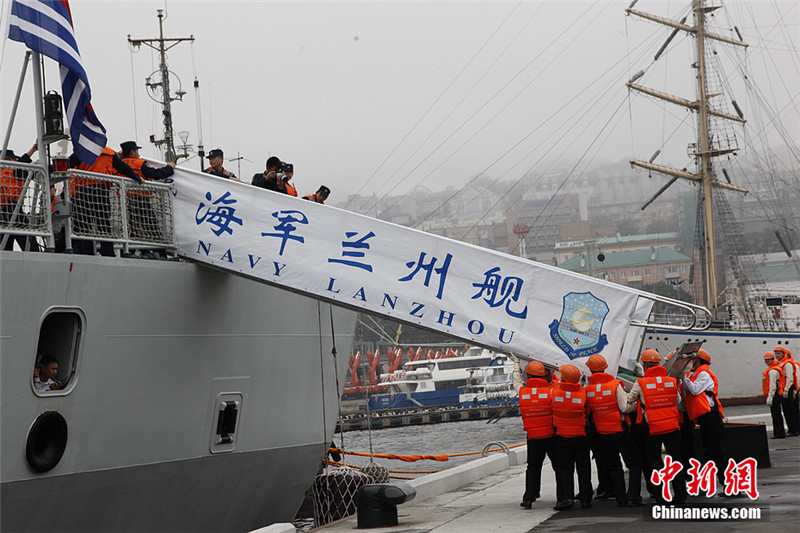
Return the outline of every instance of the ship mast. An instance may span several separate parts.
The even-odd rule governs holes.
[[[713,210],[713,192],[715,188],[727,189],[747,194],[748,190],[716,179],[713,168],[713,158],[737,151],[738,147],[734,145],[724,146],[720,143],[712,144],[709,129],[709,117],[714,116],[742,123],[746,121],[740,116],[734,115],[712,108],[709,103],[710,98],[717,95],[708,95],[708,88],[705,50],[707,40],[714,40],[738,46],[747,47],[746,43],[708,32],[705,25],[705,15],[721,6],[704,6],[704,0],[694,0],[695,27],[627,8],[626,13],[634,15],[692,34],[696,37],[697,55],[697,101],[691,101],[635,84],[631,81],[625,84],[628,88],[694,110],[698,111],[698,143],[694,145],[691,154],[695,157],[697,174],[644,161],[630,160],[631,165],[679,178],[691,180],[700,183],[703,197],[704,249],[705,260],[704,264],[705,306],[715,311],[718,306],[717,268]]]
[[[166,60],[166,52],[178,44],[185,41],[194,42],[193,36],[181,38],[164,38],[163,23],[165,17],[163,9],[158,9],[157,14],[159,21],[159,37],[148,39],[132,39],[128,36],[128,43],[135,47],[139,47],[143,44],[159,52],[159,69],[147,78],[146,84],[152,98],[158,102],[162,108],[163,122],[163,138],[156,140],[153,135],[149,140],[163,151],[165,162],[177,162],[178,157],[189,157],[186,153],[178,154],[175,150],[172,119],[171,102],[177,100],[181,100],[186,93],[179,88],[172,97],[170,90],[170,73]]]

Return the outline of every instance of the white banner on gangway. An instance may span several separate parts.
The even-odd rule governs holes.
[[[449,334],[461,339],[557,365],[583,362],[592,353],[602,353],[609,361],[609,371],[615,372],[639,296],[636,292],[615,284],[324,205],[178,167],[174,176],[174,216],[178,255],[190,259],[345,306],[360,309]]]

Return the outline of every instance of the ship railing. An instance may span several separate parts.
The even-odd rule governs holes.
[[[65,220],[67,239],[66,247],[71,249],[71,238],[79,238],[119,244],[123,253],[130,253],[130,248],[141,249],[151,248],[170,250],[175,249],[172,191],[171,185],[148,181],[137,183],[130,179],[85,171],[72,170],[65,172],[55,172],[51,174],[51,181],[65,181],[64,194]]]
[[[40,237],[45,239],[52,234],[50,211],[50,190],[45,169],[37,165],[8,161],[0,161],[0,249],[5,249],[9,240],[16,237],[24,242]]]
[[[645,321],[635,320],[631,322],[632,326],[678,331],[701,330],[706,330],[711,326],[713,316],[710,310],[702,306],[654,294],[641,291],[637,291],[641,298],[650,300],[654,302],[666,304],[684,310],[686,319],[678,323],[671,323],[673,320],[658,321],[659,315],[652,315]]]

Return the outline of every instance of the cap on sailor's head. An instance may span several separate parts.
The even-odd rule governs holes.
[[[121,143],[120,147],[123,154],[126,154],[131,152],[134,150],[142,148],[134,141],[127,141],[122,143]]]
[[[223,152],[221,149],[217,148],[218,149],[213,149],[209,152],[208,156],[209,158],[216,157],[223,157]]]

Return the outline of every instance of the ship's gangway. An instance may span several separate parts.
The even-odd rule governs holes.
[[[654,302],[665,298],[634,289],[332,207],[178,167],[173,178],[173,209],[177,254],[187,259],[349,308],[353,308],[447,334],[467,342],[539,360],[555,366],[572,362],[580,365],[589,354],[602,353],[609,362],[610,371],[615,372],[621,358],[634,356],[641,342],[642,326],[646,323]],[[705,322],[704,309],[669,299],[672,305],[681,306]]]

